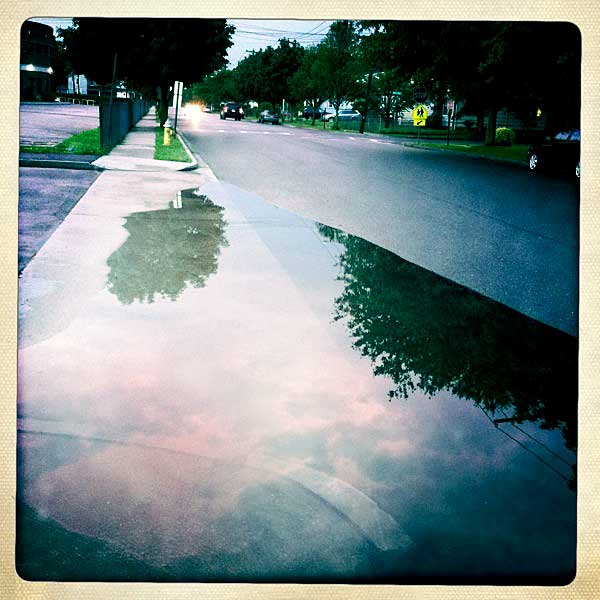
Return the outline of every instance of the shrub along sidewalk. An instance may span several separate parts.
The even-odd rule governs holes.
[[[154,159],[159,160],[163,160],[183,162],[191,162],[191,160],[178,137],[175,134],[171,139],[171,144],[167,146],[164,145],[164,130],[160,127],[156,127],[155,132],[155,146]]]
[[[35,154],[39,153],[50,154],[72,154],[95,155],[103,155],[109,152],[112,148],[101,148],[100,141],[100,129],[96,128],[78,133],[55,145],[31,146],[20,146],[20,153],[30,153]]]

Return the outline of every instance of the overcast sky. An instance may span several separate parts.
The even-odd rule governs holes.
[[[229,66],[233,67],[252,50],[260,50],[270,45],[276,47],[280,38],[285,37],[296,40],[304,46],[316,44],[324,37],[332,21],[307,20],[229,20],[231,24],[235,25],[236,31],[232,38],[234,43],[228,53]],[[73,24],[70,18],[35,18],[30,20],[41,22],[50,25],[56,29],[61,27],[65,28]]]

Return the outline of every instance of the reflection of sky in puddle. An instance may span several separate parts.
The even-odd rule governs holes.
[[[130,214],[125,221],[128,239],[108,257],[107,288],[86,299],[87,308],[61,332],[21,351],[19,376],[20,452],[20,498],[70,531],[111,543],[136,558],[182,579],[290,579],[374,577],[556,575],[567,578],[574,562],[575,496],[565,484],[572,477],[576,392],[576,342],[450,283],[360,239],[294,216],[240,192],[233,198],[221,191],[211,202],[186,192],[167,209]],[[516,418],[495,429],[489,418]]]

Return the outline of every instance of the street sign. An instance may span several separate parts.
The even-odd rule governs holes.
[[[448,111],[454,111],[455,101],[452,99],[447,101],[447,105]]]
[[[426,107],[425,106],[421,104],[414,108],[414,109],[412,113],[413,120],[422,120],[427,119],[428,115],[428,111]]]
[[[414,123],[414,126],[425,126],[428,115],[428,112],[425,106],[421,104],[414,109],[412,114]]]
[[[427,96],[427,91],[423,88],[417,88],[414,92],[414,99],[419,102],[426,100]]]

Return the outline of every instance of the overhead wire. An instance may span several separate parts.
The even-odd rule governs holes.
[[[511,435],[497,424],[482,407],[478,405],[480,409],[497,430],[501,432],[520,446],[527,452],[533,456],[556,474],[563,479],[569,483],[570,479],[533,451],[519,440]]]

